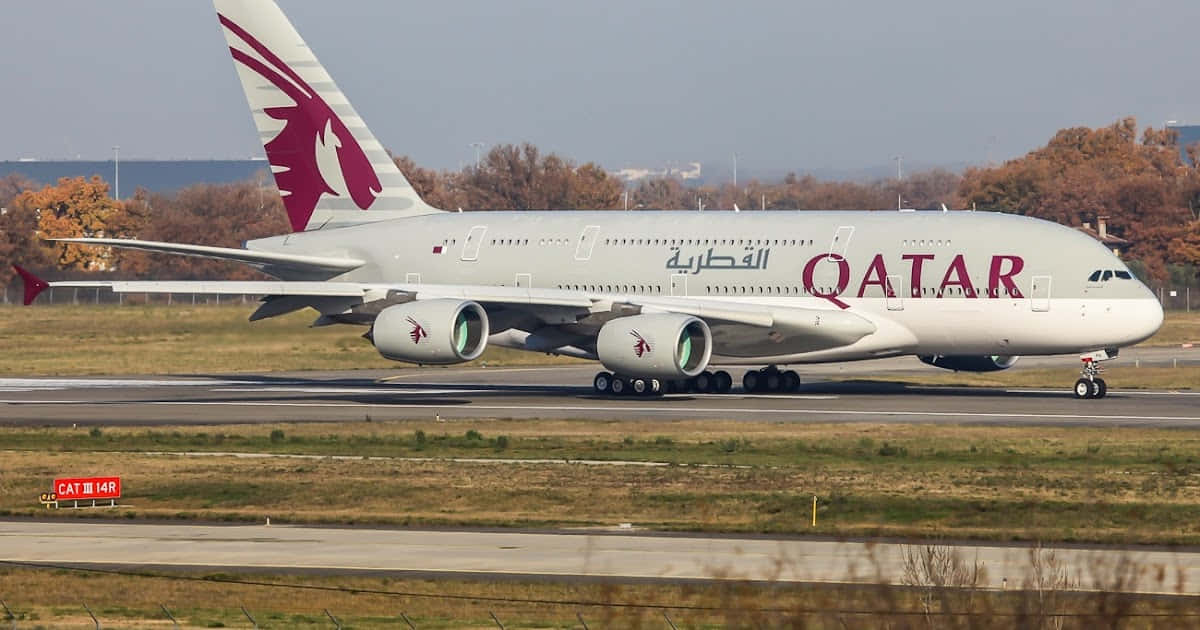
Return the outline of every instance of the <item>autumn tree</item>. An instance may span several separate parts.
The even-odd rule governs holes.
[[[1183,237],[1196,218],[1200,200],[1200,174],[1180,160],[1176,134],[1170,130],[1145,129],[1139,142],[1136,120],[1130,117],[1098,129],[1080,127],[1061,130],[1045,146],[998,167],[967,169],[959,192],[965,204],[983,209],[1033,216],[1074,226],[1106,216],[1110,233],[1133,242],[1128,255],[1141,261],[1152,277],[1162,282],[1166,277],[1166,265],[1188,250],[1183,245],[1173,248],[1169,245]]]
[[[119,209],[120,203],[110,198],[108,186],[100,177],[94,176],[89,180],[81,177],[60,179],[57,185],[47,186],[39,190],[26,190],[13,199],[9,212],[19,213],[24,221],[35,216],[37,235],[43,238],[101,237],[106,235],[105,228],[108,218]],[[60,244],[56,246],[55,264],[60,268],[87,271],[99,271],[108,268],[108,252],[102,249],[70,244]]]

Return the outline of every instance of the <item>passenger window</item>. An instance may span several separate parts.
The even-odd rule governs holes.
[[[1110,281],[1113,276],[1113,272],[1110,270],[1105,270],[1103,273],[1102,277],[1102,281]]]
[[[1097,282],[1100,280],[1101,272],[1100,270],[1095,270],[1088,278],[1088,282]]]

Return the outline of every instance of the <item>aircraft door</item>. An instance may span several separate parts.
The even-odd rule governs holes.
[[[532,288],[532,275],[529,273],[516,273],[514,286],[518,288]]]
[[[901,275],[888,275],[886,278],[886,284],[885,289],[887,310],[897,311],[904,309],[903,300],[903,281]]]
[[[1050,310],[1051,280],[1051,276],[1035,276],[1032,278],[1031,291],[1031,309],[1036,312],[1046,312]]]
[[[471,229],[464,243],[461,258],[464,261],[474,261],[478,260],[479,250],[487,230],[487,226],[474,226]]]
[[[592,254],[599,231],[599,226],[590,225],[585,227],[579,238],[575,255],[575,260],[580,261],[585,261],[589,260]]]
[[[673,296],[682,297],[687,296],[687,284],[688,274],[670,274],[669,279],[670,295]]]
[[[845,258],[847,254],[849,243],[855,228],[852,226],[839,226],[831,242],[827,257],[832,258],[835,254]]]

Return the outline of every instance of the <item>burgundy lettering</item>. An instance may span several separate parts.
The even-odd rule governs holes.
[[[911,297],[918,298],[921,294],[921,279],[923,264],[925,260],[931,260],[936,257],[932,254],[904,254],[900,257],[904,260],[908,260],[912,261],[910,287]]]
[[[802,278],[805,290],[812,295],[827,299],[841,309],[849,308],[849,305],[838,298],[848,286],[850,273],[849,264],[840,254],[828,254],[822,253],[810,259],[804,267]],[[836,263],[838,267],[838,279],[836,289],[828,292],[820,292],[814,285],[814,274],[816,265],[825,260]]]
[[[938,296],[942,297],[948,286],[957,286],[961,288],[965,296],[974,297],[974,289],[965,265],[963,254],[957,254],[948,268],[939,287]],[[956,279],[951,279],[952,273]]]
[[[1017,298],[1023,297],[1012,278],[1023,270],[1024,262],[1021,257],[1009,255],[994,255],[991,261],[989,273],[988,292],[990,297],[1000,297],[999,289],[1002,284],[1010,296]],[[1003,264],[1007,260],[1010,264],[1008,271],[1002,271]]]
[[[882,254],[876,254],[865,273],[856,296],[860,298],[864,297],[866,287],[872,285],[879,286],[887,297],[896,297],[894,289],[886,279],[887,273],[884,261]]]

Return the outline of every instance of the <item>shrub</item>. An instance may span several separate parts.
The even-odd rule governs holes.
[[[273,429],[270,434],[270,441],[273,443],[279,443],[285,441],[285,432],[281,429]]]

